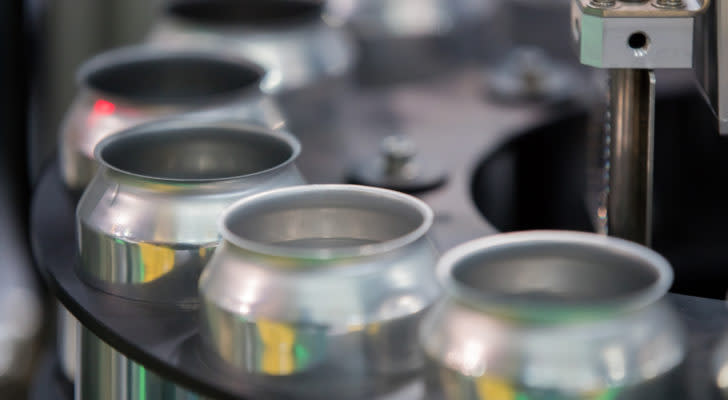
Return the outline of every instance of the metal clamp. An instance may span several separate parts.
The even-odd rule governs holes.
[[[643,69],[662,68],[691,68],[693,64],[693,34],[696,16],[704,12],[710,4],[710,0],[654,0],[650,1],[602,0],[575,0],[572,4],[572,22],[573,36],[577,44],[580,60],[583,64],[600,68],[639,68]]]

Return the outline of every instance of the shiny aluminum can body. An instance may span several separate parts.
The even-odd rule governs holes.
[[[262,92],[260,85],[266,74],[262,68],[245,60],[202,51],[181,51],[135,46],[106,52],[92,58],[80,67],[77,77],[79,91],[64,119],[59,134],[59,156],[63,179],[69,190],[80,192],[89,182],[97,169],[92,155],[95,147],[103,138],[124,129],[148,121],[185,113],[196,113],[207,116],[238,118],[270,127],[283,127],[283,118],[273,99]]]
[[[229,56],[239,56],[253,61],[265,68],[267,74],[262,83],[264,90],[273,95],[284,114],[288,130],[321,151],[341,151],[346,142],[341,130],[348,129],[341,117],[347,104],[351,75],[356,58],[355,46],[346,31],[332,22],[325,13],[323,2],[316,0],[176,0],[170,2],[164,9],[146,42],[153,46],[184,49],[201,49]],[[343,177],[336,165],[312,152],[304,152],[300,157],[304,175],[315,176],[320,183],[340,182]]]
[[[678,390],[674,376],[685,355],[684,333],[675,313],[663,299],[672,282],[672,270],[665,259],[645,247],[619,239],[578,232],[532,231],[491,236],[464,244],[446,253],[438,264],[438,274],[445,291],[445,297],[426,318],[421,328],[420,339],[428,359],[428,385],[448,399],[528,398],[533,399],[667,399]]]
[[[240,121],[181,116],[140,125],[113,135],[101,141],[94,152],[100,168],[82,196],[77,209],[77,226],[80,261],[76,271],[86,283],[114,295],[138,301],[182,307],[197,307],[197,282],[203,266],[221,241],[215,223],[223,209],[237,200],[265,190],[304,183],[294,163],[300,151],[299,142],[288,133],[246,124]],[[158,378],[141,381],[137,378],[146,376],[144,367],[129,360],[85,329],[81,328],[76,390],[77,399],[137,399],[137,393],[166,393],[164,399],[186,399],[193,395],[170,382]]]
[[[439,289],[434,274],[436,252],[426,235],[432,221],[432,211],[421,201],[398,192],[355,185],[308,185],[275,190],[247,198],[230,207],[221,218],[220,227],[224,242],[207,265],[200,280],[201,312],[201,336],[213,355],[229,367],[300,398],[371,398],[397,382],[409,379],[420,370],[424,361],[415,337],[421,317],[439,295]]]
[[[63,180],[72,193],[79,195],[90,181],[97,169],[93,154],[95,146],[104,138],[116,132],[142,123],[179,114],[190,114],[197,118],[237,118],[272,128],[284,127],[283,117],[273,99],[262,92],[260,85],[265,74],[261,67],[245,60],[199,51],[177,51],[135,46],[105,52],[90,59],[81,66],[77,75],[78,93],[63,121],[59,135],[59,159]],[[75,376],[77,321],[60,303],[57,308],[59,332],[58,348],[63,369],[70,380]]]
[[[101,166],[95,177],[86,189],[77,207],[77,228],[80,251],[79,275],[88,283],[112,294],[136,300],[180,305],[197,302],[197,280],[202,268],[220,242],[220,235],[215,224],[223,209],[237,200],[265,190],[304,183],[294,163],[300,151],[300,145],[292,135],[231,120],[202,120],[198,118],[181,117],[141,125],[106,138],[96,148],[95,157]]]
[[[204,49],[228,55],[236,55],[256,62],[268,71],[262,87],[275,94],[300,89],[322,81],[347,75],[355,59],[353,46],[345,31],[326,21],[323,2],[312,0],[176,0],[170,2],[165,8],[148,38],[148,44],[187,49]]]

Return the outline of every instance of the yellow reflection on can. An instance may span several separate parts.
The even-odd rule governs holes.
[[[174,250],[169,248],[157,246],[152,244],[139,243],[142,270],[141,273],[142,283],[150,282],[155,280],[166,274],[174,268],[175,255]]]
[[[476,380],[476,388],[479,399],[490,400],[515,400],[517,392],[506,380],[495,377],[487,376],[482,376]]]
[[[288,375],[294,372],[295,368],[294,346],[295,342],[296,332],[295,328],[284,323],[262,320],[258,320],[257,325],[260,337],[263,344],[262,364],[261,367],[263,372],[272,375]]]

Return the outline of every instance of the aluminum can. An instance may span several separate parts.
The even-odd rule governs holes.
[[[434,273],[436,251],[426,236],[434,216],[429,207],[416,198],[389,190],[353,185],[307,185],[274,190],[241,200],[226,210],[219,223],[224,242],[207,265],[200,279],[201,315],[201,336],[214,357],[232,368],[298,398],[371,398],[418,371],[424,363],[416,339],[417,329],[422,316],[440,293]]]
[[[94,147],[104,138],[116,132],[145,122],[178,114],[191,114],[198,118],[205,117],[215,118],[232,117],[274,128],[284,127],[283,117],[274,100],[262,92],[260,85],[265,73],[261,67],[239,58],[226,57],[208,52],[171,50],[134,46],[105,52],[90,59],[81,66],[77,75],[78,93],[63,121],[59,135],[59,157],[63,180],[72,193],[79,196],[98,168],[93,156]],[[75,374],[77,321],[62,305],[58,304],[59,352],[62,367],[67,377],[73,381]]]
[[[77,273],[89,284],[116,296],[157,304],[185,307],[197,307],[197,282],[202,268],[221,241],[215,223],[224,208],[237,200],[266,190],[304,183],[294,163],[300,151],[299,142],[288,133],[246,124],[239,121],[185,117],[178,117],[140,125],[105,138],[96,148],[94,156],[101,166],[81,198],[77,210],[77,226],[80,260]],[[153,374],[147,376],[144,367],[131,361],[82,327],[79,336],[79,365],[75,385],[77,398],[133,400],[140,392],[157,399],[193,399],[197,396]]]
[[[300,145],[292,135],[230,120],[201,120],[193,118],[180,117],[141,125],[111,136],[101,141],[95,151],[95,157],[101,167],[81,198],[77,210],[77,227],[80,256],[78,272],[89,284],[115,295],[136,300],[173,304],[197,303],[197,281],[202,268],[220,242],[216,222],[223,209],[237,200],[269,189],[300,184],[303,180],[294,163],[300,151]]]
[[[123,129],[148,121],[185,113],[197,113],[219,117],[234,117],[270,127],[282,127],[283,118],[273,99],[262,92],[260,85],[265,73],[263,69],[252,62],[203,51],[183,51],[135,46],[105,52],[92,58],[81,66],[77,75],[78,93],[63,121],[59,135],[59,154],[63,180],[72,191],[81,192],[94,175],[96,164],[93,159],[94,148],[104,138]]]
[[[325,20],[324,2],[313,0],[174,0],[166,6],[148,38],[148,43],[187,49],[193,48],[210,50],[225,54],[241,56],[262,65],[269,73],[262,84],[264,88],[274,93],[286,92],[299,89],[320,81],[346,75],[351,69],[354,59],[354,51],[350,40],[343,30]]]
[[[163,378],[144,366],[132,361],[109,345],[101,340],[85,327],[80,326],[78,334],[79,350],[78,362],[79,366],[79,376],[75,386],[75,400],[139,400],[143,399],[166,400],[203,400],[207,398]]]
[[[148,44],[165,48],[202,49],[230,56],[240,56],[253,61],[264,67],[268,72],[262,83],[264,90],[272,94],[283,111],[289,131],[293,133],[309,146],[324,152],[342,151],[346,144],[346,124],[342,116],[346,114],[351,74],[356,58],[355,48],[345,29],[332,23],[325,10],[324,2],[316,0],[173,0],[166,6],[148,38]],[[335,162],[305,151],[300,157],[304,175],[317,178],[316,183],[330,183],[343,181],[343,173]]]
[[[628,241],[594,234],[562,231],[529,231],[490,236],[464,244],[446,253],[439,263],[437,272],[446,295],[425,319],[421,328],[420,340],[428,359],[427,381],[431,391],[439,391],[445,399],[527,398],[532,399],[670,399],[675,392],[675,374],[685,355],[684,333],[675,313],[663,299],[672,282],[672,270],[667,261],[654,251]]]

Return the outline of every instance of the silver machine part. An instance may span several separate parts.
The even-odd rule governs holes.
[[[77,210],[78,240],[81,259],[77,272],[88,283],[114,295],[160,304],[165,303],[180,307],[197,307],[197,278],[220,241],[215,222],[223,209],[237,200],[269,189],[305,183],[293,164],[300,151],[300,143],[288,133],[245,124],[238,121],[178,117],[144,124],[110,136],[99,143],[94,156],[101,166],[81,198]],[[88,399],[138,399],[135,393],[158,390],[154,386],[173,387],[159,379],[140,380],[145,368],[130,361],[84,329],[79,348],[82,360],[77,370],[76,390]],[[188,398],[185,391],[164,389],[164,399]]]
[[[609,119],[606,126],[609,150],[609,158],[608,171],[609,187],[606,199],[606,231],[608,235],[619,237],[649,246],[651,240],[653,155],[654,129],[655,78],[653,71],[642,69],[611,69],[609,73]]]
[[[76,375],[78,347],[77,346],[78,339],[77,337],[80,324],[76,318],[59,302],[57,302],[56,311],[58,329],[57,343],[59,360],[61,369],[65,375],[70,381],[74,381]]]
[[[349,90],[350,77],[356,58],[356,47],[345,29],[326,12],[323,2],[316,0],[173,0],[164,8],[147,39],[147,45],[160,48],[197,49],[213,52],[229,57],[244,57],[264,67],[267,73],[262,83],[263,90],[272,94],[285,115],[286,128],[323,152],[336,152],[345,146],[341,131],[349,128],[340,118],[346,100],[343,95]],[[319,183],[339,182],[342,178],[337,166],[316,156],[315,152],[304,152],[301,156],[301,164],[306,166],[305,174],[317,177]]]
[[[78,377],[74,395],[76,400],[139,400],[144,399],[167,400],[202,400],[202,397],[160,377],[143,366],[130,360],[99,339],[86,328],[80,327],[78,338],[79,357],[78,362]]]
[[[494,398],[537,398],[582,399],[615,396],[620,399],[653,399],[670,397],[670,374],[685,356],[684,333],[676,314],[663,299],[672,281],[672,270],[665,259],[650,249],[625,240],[593,234],[561,231],[531,231],[490,236],[463,244],[447,252],[440,260],[436,271],[446,294],[424,320],[419,337],[428,358],[426,377],[430,390],[440,390],[444,400],[484,400]]]
[[[202,301],[201,334],[203,341],[221,361],[265,385],[271,385],[296,398],[370,398],[395,389],[398,382],[407,381],[422,367],[423,359],[415,338],[421,317],[440,294],[433,270],[437,255],[427,236],[434,215],[427,205],[414,197],[384,189],[352,185],[307,185],[274,190],[241,200],[226,211],[219,224],[225,241],[206,266],[200,280],[200,294]]]
[[[609,69],[609,106],[605,126],[605,135],[608,154],[605,174],[608,178],[606,189],[606,204],[600,205],[599,218],[606,221],[604,232],[610,235],[624,238],[648,245],[651,241],[652,179],[654,120],[655,90],[655,79],[652,70],[658,68],[691,68],[696,54],[701,54],[701,46],[694,40],[694,36],[700,36],[700,25],[696,25],[696,20],[705,19],[705,13],[710,7],[711,0],[573,0],[572,5],[572,27],[581,63],[595,67]]]
[[[714,382],[721,392],[723,398],[728,398],[728,334],[724,334],[714,349],[712,360],[711,371],[714,378]]]

